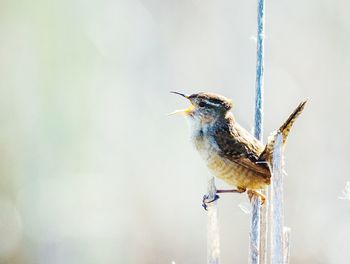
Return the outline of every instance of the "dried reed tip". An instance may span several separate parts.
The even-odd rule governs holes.
[[[337,198],[344,200],[349,200],[350,202],[350,181],[348,181],[345,186],[345,188],[342,192],[342,195]]]

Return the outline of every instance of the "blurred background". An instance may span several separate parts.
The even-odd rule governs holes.
[[[188,105],[181,97],[170,94],[170,90],[191,93],[202,91],[216,92],[233,99],[236,119],[250,131],[253,125],[255,70],[256,1],[200,0],[50,0],[0,0],[0,156],[0,263],[19,264],[162,263],[191,264],[206,263],[206,214],[200,203],[206,189],[208,172],[189,140],[189,130],[182,116],[167,117],[166,113]],[[347,167],[350,127],[349,111],[350,27],[349,13],[350,2],[345,0],[305,0],[287,1],[267,0],[266,23],[265,141],[269,133],[279,126],[301,100],[308,97],[310,101],[289,137],[285,153],[287,176],[285,180],[285,224],[291,228],[291,263],[350,263],[350,201],[338,199],[350,177]],[[247,196],[227,194],[219,200],[222,263],[247,263],[249,217],[238,206],[250,207]],[[219,187],[228,188],[219,182]]]

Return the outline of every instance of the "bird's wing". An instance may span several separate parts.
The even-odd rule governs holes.
[[[259,157],[264,148],[263,144],[257,140],[248,132],[243,128],[236,123],[235,124],[232,117],[232,120],[227,120],[227,122],[222,122],[222,125],[218,126],[215,131],[215,137],[214,137],[220,151],[220,155],[233,162],[237,163],[242,166],[246,167],[246,168],[255,172],[259,175],[263,177],[268,179],[272,176],[267,162],[259,160]]]

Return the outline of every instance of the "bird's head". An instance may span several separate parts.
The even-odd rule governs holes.
[[[187,109],[174,111],[172,114],[183,114],[192,118],[198,120],[205,123],[209,123],[217,118],[225,116],[228,111],[232,108],[233,104],[231,100],[223,96],[217,94],[211,93],[207,93],[203,92],[190,95],[186,95],[178,92],[171,92],[177,94],[184,97],[190,101],[191,105]]]

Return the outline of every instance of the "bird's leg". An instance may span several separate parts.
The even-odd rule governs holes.
[[[215,196],[214,198],[209,200],[209,196],[207,195],[205,195],[203,196],[202,205],[206,211],[207,209],[207,204],[210,203],[211,203],[219,199],[220,197],[219,195],[215,194]],[[238,187],[237,189],[225,190],[216,190],[216,193],[238,193],[242,193],[246,191],[246,188],[244,188]]]
[[[264,204],[266,200],[266,197],[262,194],[257,191],[253,190],[248,190],[247,193],[250,201],[251,201],[253,196],[255,196],[259,197],[260,201],[261,199],[261,204]]]
[[[237,189],[225,190],[218,190],[215,192],[220,193],[242,193],[246,191],[246,188],[242,188],[238,187]]]

